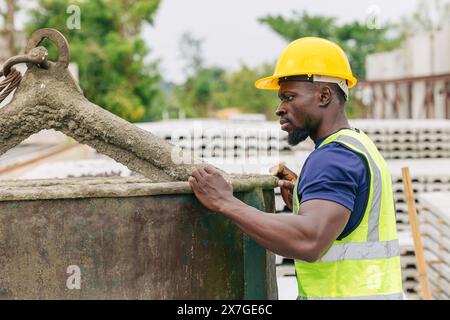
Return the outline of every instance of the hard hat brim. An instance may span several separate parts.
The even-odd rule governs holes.
[[[262,78],[256,81],[255,83],[255,87],[259,89],[268,90],[278,90],[280,86],[279,87],[278,80],[279,78],[288,76],[292,76],[295,74],[282,74],[280,75],[275,75],[267,77]],[[348,88],[351,88],[355,86],[357,82],[356,78],[352,76],[348,77],[343,77],[342,75],[338,74],[332,74],[328,73],[326,74],[322,74],[315,72],[317,73],[310,73],[313,74],[322,75],[346,79],[348,83]]]
[[[256,81],[255,83],[255,87],[259,89],[268,90],[275,90],[279,89],[278,78],[280,77],[270,76],[268,77],[262,78]]]

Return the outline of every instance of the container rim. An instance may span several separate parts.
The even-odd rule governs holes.
[[[33,200],[50,200],[59,199],[92,198],[127,197],[173,194],[191,194],[192,191],[188,182],[181,181],[175,182],[153,182],[147,178],[131,177],[94,177],[90,178],[76,178],[32,180],[4,180],[0,181],[0,201]],[[228,178],[233,187],[233,192],[242,192],[260,188],[264,190],[277,188],[277,184],[278,178],[268,175],[229,175]]]

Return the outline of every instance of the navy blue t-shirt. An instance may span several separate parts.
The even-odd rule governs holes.
[[[338,143],[332,142],[320,148],[317,147],[328,137],[324,137],[315,141],[315,149],[309,156],[305,162],[302,170],[301,179],[298,186],[298,195],[301,202],[302,203],[308,200],[317,199],[327,200],[335,202],[347,208],[351,211],[351,216],[341,235],[337,239],[339,240],[351,233],[359,224],[363,216],[369,195],[369,184],[370,178],[369,173],[366,169],[365,161],[361,156]]]

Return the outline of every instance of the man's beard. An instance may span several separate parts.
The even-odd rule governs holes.
[[[308,138],[310,131],[308,128],[303,129],[297,128],[295,128],[292,132],[288,134],[288,144],[292,146],[294,146],[305,140]]]

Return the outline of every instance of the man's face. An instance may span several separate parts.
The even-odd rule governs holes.
[[[293,146],[303,141],[314,132],[316,131],[318,126],[320,117],[319,110],[321,108],[317,108],[318,100],[318,96],[316,88],[314,84],[308,82],[290,81],[285,81],[280,84],[280,88],[278,94],[281,102],[276,111],[276,115],[280,117],[281,130],[288,132],[288,143]]]

